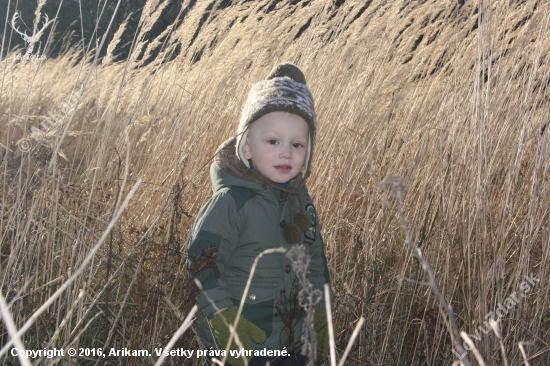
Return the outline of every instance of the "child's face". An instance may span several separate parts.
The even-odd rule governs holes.
[[[287,112],[277,111],[266,114],[251,124],[243,149],[244,158],[251,160],[255,169],[265,177],[276,183],[286,183],[298,175],[304,165],[308,148],[309,134],[307,122],[301,117]]]

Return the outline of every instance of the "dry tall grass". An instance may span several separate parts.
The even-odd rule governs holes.
[[[456,315],[460,329],[467,332],[487,365],[550,365],[550,302],[549,298],[550,210],[548,104],[549,64],[549,3],[540,1],[468,1],[462,6],[452,1],[238,1],[184,1],[182,8],[190,10],[152,44],[144,44],[136,34],[134,52],[124,63],[95,62],[93,49],[83,59],[80,47],[59,58],[40,62],[12,60],[17,51],[2,59],[0,99],[1,124],[0,293],[6,298],[17,330],[27,325],[21,338],[28,349],[48,347],[124,347],[150,350],[167,344],[191,308],[185,263],[189,227],[211,193],[207,166],[218,145],[235,133],[239,114],[250,84],[264,77],[276,62],[293,61],[303,69],[316,100],[320,128],[309,188],[319,210],[336,297],[334,315],[340,331],[335,342],[341,355],[360,316],[366,320],[345,364],[356,365],[438,365],[456,362],[445,313],[426,285],[427,277],[408,249],[394,201],[386,208],[380,182],[390,174],[402,176],[407,186],[403,206],[411,236],[434,271],[437,284]],[[67,110],[62,122],[36,141],[30,135],[48,113],[62,110],[65,97],[84,91],[76,110]],[[82,266],[127,198],[131,199],[95,256]],[[154,22],[163,1],[150,1],[142,20],[142,33]],[[106,358],[122,364],[151,364],[157,357]],[[198,344],[189,330],[174,346],[193,350]],[[497,308],[513,295],[520,301],[505,313]],[[502,334],[489,330],[487,315],[492,312]],[[138,54],[152,54],[161,47],[162,51],[146,66]],[[47,308],[38,309],[65,283],[65,288]],[[96,357],[72,358],[79,364],[94,364]],[[1,352],[4,365],[18,362],[8,353]],[[0,346],[12,339],[0,326]],[[525,275],[539,279],[526,291]],[[170,364],[192,363],[172,356]],[[133,198],[129,190],[141,179]]]

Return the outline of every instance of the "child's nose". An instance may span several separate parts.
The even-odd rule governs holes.
[[[282,148],[280,153],[280,157],[284,159],[290,159],[292,156],[291,150],[290,148],[285,146],[285,147]]]

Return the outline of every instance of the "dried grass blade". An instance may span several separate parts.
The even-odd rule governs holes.
[[[336,350],[334,338],[334,331],[333,327],[331,307],[330,300],[330,288],[329,284],[325,284],[324,286],[326,311],[327,317],[327,321],[329,336],[330,356],[331,366],[336,366]]]
[[[344,363],[360,331],[365,321],[365,317],[361,317],[358,322],[347,345],[343,355],[339,362],[338,366],[344,366]]]
[[[16,346],[19,351],[18,353],[18,357],[20,361],[23,366],[31,366],[30,361],[24,356],[20,354],[25,351],[25,347],[21,339],[9,310],[4,298],[0,292],[0,314],[1,314],[7,329],[8,333],[12,339],[12,343]]]
[[[177,341],[189,327],[192,323],[192,319],[197,311],[198,309],[197,305],[194,305],[190,312],[184,320],[182,324],[174,334],[169,342],[164,349],[166,351],[170,351]],[[155,363],[154,365],[157,366],[161,365],[165,358],[164,352]]]

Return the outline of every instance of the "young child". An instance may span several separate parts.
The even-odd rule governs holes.
[[[317,125],[313,99],[301,70],[293,64],[281,64],[274,68],[268,77],[252,86],[242,113],[237,136],[223,143],[219,149],[210,171],[214,194],[201,210],[193,227],[190,241],[188,267],[191,277],[200,281],[202,290],[197,289],[197,301],[200,309],[196,319],[197,334],[207,350],[225,350],[230,333],[225,322],[233,324],[255,258],[265,249],[282,247],[288,250],[302,243],[311,259],[308,278],[314,288],[324,292],[324,284],[330,281],[316,210],[305,186],[305,179],[309,176],[315,144]],[[284,253],[266,254],[259,261],[251,282],[237,330],[237,334],[245,349],[263,351],[254,358],[254,351],[244,354],[251,366],[264,365],[270,360],[271,365],[305,365],[306,357],[300,354],[302,329],[305,312],[299,305],[298,293],[301,289],[290,261]],[[326,360],[328,349],[328,336],[324,296],[315,307],[314,326],[317,333],[317,362]],[[242,357],[232,357],[228,355],[227,362],[233,366],[245,365]],[[277,357],[265,351],[287,351]],[[233,341],[230,349],[240,350]]]

